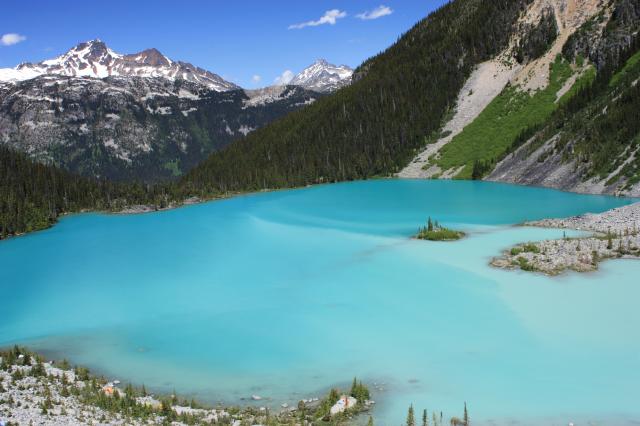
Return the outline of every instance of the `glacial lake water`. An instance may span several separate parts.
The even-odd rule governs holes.
[[[606,261],[596,274],[569,273],[555,277],[491,268],[488,261],[516,242],[562,237],[562,231],[511,226],[525,220],[603,211],[634,200],[480,182],[446,181],[374,180],[244,196],[157,213],[129,216],[85,214],[68,217],[49,230],[0,242],[0,287],[2,304],[0,346],[21,343],[59,358],[64,357],[115,378],[210,401],[276,406],[323,394],[329,386],[345,386],[357,375],[374,389],[376,425],[397,425],[403,422],[408,404],[459,416],[466,400],[475,424],[564,424],[592,420],[624,425],[640,420],[640,308],[640,261]],[[409,239],[428,216],[469,233],[462,241],[442,243]],[[256,403],[248,400],[254,393],[267,399]]]

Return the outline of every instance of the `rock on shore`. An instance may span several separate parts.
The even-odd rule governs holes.
[[[590,213],[582,215],[561,219],[544,219],[539,221],[527,222],[526,225],[532,226],[573,229],[591,231],[601,233],[611,232],[616,234],[637,233],[640,231],[640,202],[609,210],[602,213],[594,214]]]
[[[494,258],[491,262],[492,266],[511,269],[519,268],[523,270],[540,272],[551,275],[556,275],[568,269],[583,272],[596,270],[599,262],[604,259],[615,258],[640,258],[640,203],[636,203],[597,214],[588,214],[561,219],[548,219],[525,223],[529,226],[572,229],[594,232],[593,236],[582,238],[568,238],[530,243],[520,244],[504,252],[500,257]]]
[[[119,412],[105,410],[83,400],[83,390],[97,386],[96,391],[107,393],[104,389],[111,386],[121,399],[125,396],[125,391],[115,387],[115,381],[102,386],[92,377],[79,377],[74,370],[58,368],[47,362],[40,362],[29,354],[30,360],[25,362],[26,358],[23,354],[14,362],[8,363],[0,357],[0,421],[12,425],[136,425],[165,424],[167,419],[159,410],[147,416],[138,417]],[[172,410],[179,416],[186,414],[198,424],[211,424],[231,416],[227,411],[219,409],[195,409],[187,406],[173,405]],[[150,396],[136,398],[138,404],[161,407],[161,402]],[[187,425],[181,421],[171,421],[172,426]]]

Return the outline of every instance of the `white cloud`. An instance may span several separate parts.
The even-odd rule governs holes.
[[[285,85],[289,83],[294,77],[294,73],[290,70],[285,70],[282,74],[275,79],[274,82],[277,85]]]
[[[259,83],[261,81],[262,77],[259,75],[253,75],[252,78],[252,82],[257,83]]]
[[[389,7],[381,5],[376,8],[372,10],[361,13],[356,15],[357,18],[363,20],[372,20],[376,19],[392,14],[393,10]]]
[[[16,33],[9,33],[2,35],[0,38],[0,44],[6,46],[14,45],[23,41],[26,40],[26,36],[21,35]]]
[[[347,15],[346,11],[341,11],[337,9],[333,9],[325,12],[323,16],[317,20],[313,21],[309,21],[297,24],[290,25],[287,29],[300,29],[311,26],[317,26],[325,24],[335,25],[338,19],[346,17]]]

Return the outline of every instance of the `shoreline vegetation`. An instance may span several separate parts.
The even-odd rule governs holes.
[[[38,424],[49,425],[58,424],[73,425],[96,424],[132,425],[155,424],[188,425],[208,425],[212,424],[240,426],[258,424],[269,426],[298,424],[302,425],[321,424],[347,424],[369,411],[374,405],[367,386],[355,378],[348,393],[333,387],[324,398],[301,399],[295,407],[283,403],[277,411],[265,406],[221,406],[211,407],[191,399],[180,398],[174,393],[170,395],[152,395],[143,386],[137,388],[130,384],[123,385],[117,380],[108,381],[103,377],[91,374],[88,369],[81,367],[72,367],[66,360],[45,362],[43,357],[22,347],[15,346],[10,349],[0,351],[0,421],[7,425]],[[251,399],[256,402],[263,399],[257,395],[252,395]],[[373,424],[373,418],[369,416],[369,424]]]
[[[524,223],[523,226],[568,229],[592,232],[588,237],[567,238],[565,233],[561,239],[522,243],[503,252],[501,256],[495,258],[489,263],[494,267],[544,273],[548,275],[557,275],[567,270],[579,272],[588,272],[597,270],[600,262],[607,259],[623,258],[628,259],[640,259],[640,202],[595,214],[587,214],[561,219],[546,219]]]
[[[440,225],[437,220],[434,221],[429,217],[425,226],[420,228],[415,236],[416,239],[435,241],[455,241],[464,237],[466,233],[459,231],[450,229]]]
[[[95,375],[85,368],[71,365],[67,360],[47,361],[40,355],[23,347],[16,346],[0,350],[0,423],[7,426],[36,424],[43,425],[74,425],[99,424],[122,425],[225,425],[242,426],[259,424],[265,426],[294,425],[298,426],[364,424],[374,426],[374,419],[370,412],[375,404],[366,385],[354,377],[350,388],[345,391],[333,387],[324,398],[301,399],[295,407],[283,403],[278,410],[263,406],[208,406],[191,399],[180,398],[175,392],[169,395],[155,395],[147,391],[144,385],[138,387],[115,380],[108,381],[102,376]],[[413,404],[408,408],[405,426],[443,426],[447,424],[462,426],[470,425],[466,401],[462,417],[451,417],[447,422],[442,411],[422,411],[420,419],[414,411]],[[264,398],[252,394],[251,400],[258,402]]]

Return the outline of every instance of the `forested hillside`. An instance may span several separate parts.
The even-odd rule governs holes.
[[[446,114],[453,108],[458,93],[476,64],[492,56],[506,46],[518,17],[531,0],[459,0],[447,4],[416,25],[387,50],[363,63],[355,72],[353,84],[303,110],[295,112],[253,133],[215,154],[186,175],[182,182],[188,190],[203,194],[213,194],[228,191],[297,186],[319,182],[357,179],[393,173],[406,164],[418,148],[424,145],[426,137],[438,129]]]
[[[0,238],[21,233],[45,228],[54,223],[60,214],[81,211],[85,209],[100,210],[120,209],[127,205],[145,203],[152,203],[162,208],[170,198],[180,199],[175,192],[169,196],[166,187],[157,186],[153,187],[139,184],[117,184],[106,181],[80,177],[54,167],[34,162],[22,154],[0,145]]]

